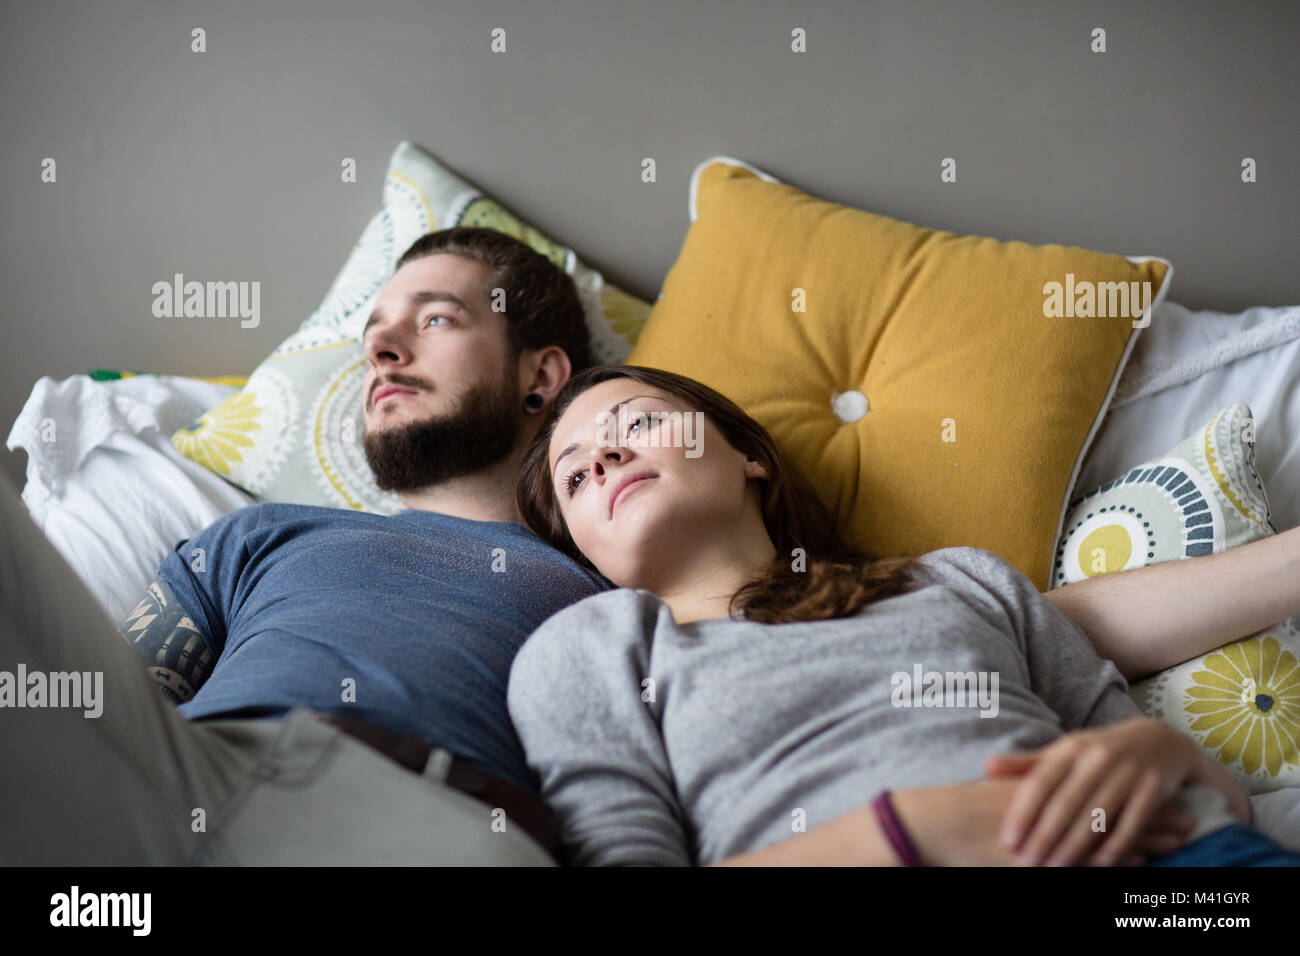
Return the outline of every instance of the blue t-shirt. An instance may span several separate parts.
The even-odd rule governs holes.
[[[352,717],[439,745],[480,768],[535,793],[536,788],[508,714],[506,693],[512,660],[527,637],[552,614],[611,585],[536,538],[520,523],[475,521],[422,510],[403,510],[392,516],[303,505],[260,503],[223,516],[194,537],[177,543],[157,571],[206,639],[215,663],[195,696],[178,708],[187,718],[277,716],[296,706]],[[347,687],[355,686],[355,702],[343,702]]]

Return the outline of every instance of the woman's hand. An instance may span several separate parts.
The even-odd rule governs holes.
[[[1134,850],[1168,852],[1179,845],[1176,813],[1170,800],[1185,784],[1199,781],[1205,774],[1203,756],[1193,741],[1151,718],[1142,717],[1105,727],[1072,732],[1039,751],[989,759],[987,769],[991,777],[1022,776],[1001,822],[998,842],[1025,864],[1071,865],[1082,861],[1106,866],[1131,860]]]

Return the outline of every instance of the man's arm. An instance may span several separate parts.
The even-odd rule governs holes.
[[[149,662],[148,673],[159,685],[165,697],[175,705],[190,700],[206,680],[210,670],[213,656],[207,642],[191,618],[187,615],[172,591],[161,579],[155,579],[149,586],[146,595],[117,626],[122,633]]]
[[[1043,596],[1075,621],[1089,637],[1100,655],[1113,661],[1128,681],[1137,680],[1259,631],[1300,613],[1300,527],[1212,555],[1167,562],[1100,576],[1045,592]]]

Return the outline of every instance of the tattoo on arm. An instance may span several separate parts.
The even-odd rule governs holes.
[[[159,685],[161,691],[170,702],[177,705],[191,699],[205,681],[211,669],[212,654],[201,632],[191,618],[187,615],[172,591],[163,581],[156,579],[150,584],[146,595],[117,626],[123,634],[149,662],[148,673]]]

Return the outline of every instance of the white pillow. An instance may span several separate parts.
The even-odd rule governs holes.
[[[181,455],[168,436],[238,388],[175,376],[142,375],[103,383],[78,374],[59,382],[49,377],[38,379],[5,444],[11,449],[23,448],[28,453],[27,482],[21,494],[34,520],[114,621],[120,620],[143,595],[165,554],[179,541],[189,537],[229,511],[255,503],[254,498]]]
[[[1300,525],[1300,306],[1252,308],[1237,314],[1190,310],[1166,300],[1155,308],[1150,326],[1142,331],[1098,433],[1086,456],[1075,489],[1091,489],[1172,447],[1225,406],[1237,403],[1248,405],[1255,416],[1257,441],[1255,464],[1264,486],[1268,488],[1274,526],[1281,531]]]

